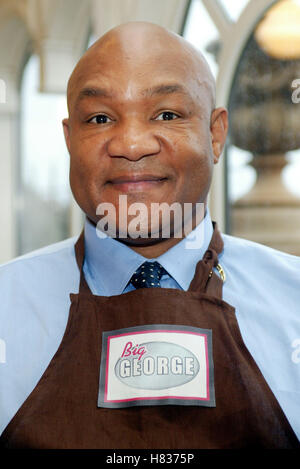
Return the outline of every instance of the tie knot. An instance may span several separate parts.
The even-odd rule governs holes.
[[[166,273],[165,269],[156,261],[152,262],[146,261],[141,265],[133,275],[130,282],[136,288],[161,288],[160,281],[161,277]]]

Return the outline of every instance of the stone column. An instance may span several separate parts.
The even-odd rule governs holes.
[[[257,178],[255,185],[248,193],[233,204],[232,209],[232,231],[236,236],[250,239],[282,251],[296,255],[300,255],[300,198],[292,194],[284,184],[282,176],[283,170],[288,163],[284,154],[271,154],[267,155],[254,155],[250,165],[256,170]]]

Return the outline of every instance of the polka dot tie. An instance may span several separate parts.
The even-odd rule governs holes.
[[[149,262],[147,261],[141,265],[133,275],[130,282],[136,289],[141,288],[161,288],[160,282],[161,276],[167,273],[163,267],[157,262]]]

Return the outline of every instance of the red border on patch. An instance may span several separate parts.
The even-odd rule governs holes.
[[[153,329],[154,330],[149,330],[134,332],[130,332],[122,334],[107,336],[107,356],[105,376],[105,380],[104,403],[114,403],[135,401],[142,400],[152,400],[175,399],[193,400],[206,401],[210,401],[209,386],[209,368],[208,355],[207,338],[207,334],[181,330]],[[110,342],[111,338],[115,338],[119,337],[130,336],[137,334],[140,335],[147,333],[173,333],[191,334],[200,336],[204,337],[205,347],[206,371],[206,393],[207,397],[203,398],[199,397],[176,396],[172,396],[146,397],[139,397],[127,399],[111,400],[107,399],[108,387],[109,354]]]

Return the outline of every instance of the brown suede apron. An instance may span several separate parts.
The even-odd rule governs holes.
[[[47,448],[160,449],[235,448],[299,448],[299,443],[277,401],[243,342],[235,315],[234,308],[222,300],[222,281],[213,268],[218,266],[218,254],[224,249],[221,235],[214,225],[214,233],[209,247],[202,260],[198,262],[195,274],[188,291],[155,288],[135,290],[121,295],[106,297],[92,295],[83,275],[84,238],[82,233],[75,247],[81,277],[79,294],[70,294],[71,304],[68,322],[61,344],[39,382],[2,434],[1,443],[5,448]]]

